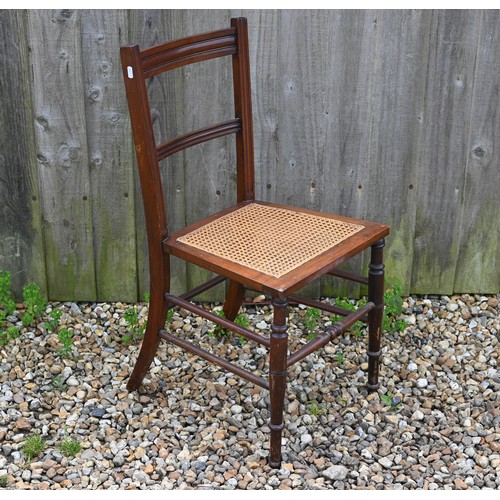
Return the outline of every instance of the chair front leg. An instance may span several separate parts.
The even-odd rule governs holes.
[[[379,385],[378,382],[380,357],[381,353],[381,341],[384,305],[384,275],[383,250],[385,243],[383,238],[371,246],[371,258],[369,266],[368,285],[368,300],[375,304],[375,308],[370,311],[368,315],[369,344],[368,349],[368,380],[367,387],[370,392],[377,390]]]
[[[281,443],[282,431],[284,427],[283,415],[286,384],[287,356],[288,338],[286,321],[288,301],[285,299],[273,298],[272,302],[273,308],[273,320],[271,336],[270,355],[270,371],[269,375],[270,397],[270,423],[269,425],[271,433],[270,440],[270,454],[269,465],[274,468],[280,468],[281,464]]]
[[[132,391],[137,390],[140,386],[152,362],[158,348],[160,340],[159,334],[159,330],[165,327],[166,317],[169,305],[164,298],[164,293],[170,292],[170,262],[168,255],[163,258],[163,263],[164,273],[151,271],[150,278],[150,300],[147,325],[140,352],[132,373],[127,384],[127,390]]]

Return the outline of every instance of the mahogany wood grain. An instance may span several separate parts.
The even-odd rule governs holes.
[[[384,274],[383,251],[385,243],[384,238],[372,245],[371,252],[371,258],[369,266],[368,300],[374,303],[375,307],[369,314],[369,335],[368,358],[369,365],[368,370],[368,381],[367,386],[369,391],[375,391],[378,387],[378,380],[381,349],[380,349],[382,330],[382,324],[384,309]]]
[[[270,414],[270,421],[269,425],[271,432],[269,465],[274,468],[279,468],[281,465],[281,438],[284,425],[283,416],[287,369],[287,356],[288,338],[286,321],[288,302],[286,298],[274,298],[272,303],[273,305],[273,318],[269,359]]]

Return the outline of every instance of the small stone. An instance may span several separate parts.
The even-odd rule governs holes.
[[[184,446],[183,450],[177,455],[177,459],[180,460],[185,460],[190,458],[191,456],[191,454],[187,446]]]
[[[96,418],[101,418],[105,415],[106,411],[104,408],[94,408],[91,415]]]
[[[76,303],[72,303],[70,307],[70,314],[74,317],[81,316],[82,314],[82,312],[80,308]]]
[[[463,490],[468,489],[468,485],[460,478],[459,477],[455,478],[454,482],[457,487]]]
[[[300,439],[302,444],[305,445],[306,445],[312,442],[313,439],[311,435],[307,433],[303,434],[302,434]]]
[[[260,321],[260,322],[256,324],[256,328],[258,328],[260,330],[264,330],[268,328],[268,324],[264,321]]]
[[[399,416],[395,414],[385,414],[384,416],[384,420],[389,423],[396,425],[399,423]]]
[[[383,467],[388,469],[392,467],[393,463],[388,457],[384,457],[378,460],[378,461]]]
[[[77,387],[81,384],[80,383],[75,377],[70,377],[66,380],[66,384],[71,387]]]
[[[29,422],[26,417],[21,417],[16,421],[15,425],[17,429],[26,431],[31,429],[33,427],[32,426]]]
[[[135,470],[132,477],[133,481],[142,482],[146,482],[149,478],[147,474],[140,470]]]
[[[424,415],[422,411],[418,410],[417,410],[412,414],[411,419],[413,421],[419,421],[424,420]]]
[[[416,383],[418,388],[423,388],[427,387],[428,383],[428,380],[424,378],[419,378]]]
[[[231,412],[234,414],[238,414],[242,413],[243,409],[241,406],[236,404],[231,407]]]
[[[46,471],[46,475],[49,479],[53,479],[57,474],[55,468],[51,467]]]
[[[349,471],[345,466],[339,465],[334,465],[322,471],[322,475],[327,478],[332,480],[333,481],[338,480],[342,480],[346,478]]]

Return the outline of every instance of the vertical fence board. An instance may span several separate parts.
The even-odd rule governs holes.
[[[500,203],[499,199],[500,133],[500,15],[498,10],[490,10],[482,12],[482,22],[479,36],[473,99],[470,117],[470,136],[468,144],[468,160],[465,180],[463,210],[460,219],[461,235],[454,287],[454,292],[469,292],[498,293],[500,288]]]
[[[195,146],[184,151],[186,198],[186,223],[188,224],[228,207],[236,201],[236,175],[235,138],[234,134]],[[234,118],[231,56],[201,62],[184,68],[183,75],[184,94],[183,99],[185,132]],[[208,10],[204,11],[187,11],[185,24],[188,35],[219,29],[230,25],[230,12],[225,10]],[[210,278],[214,274],[197,266],[187,265],[187,287],[191,288]],[[223,296],[223,286],[219,286],[199,296],[200,300],[220,300]]]
[[[96,292],[89,176],[85,123],[84,99],[82,75],[80,24],[80,13],[70,10],[53,11],[43,10],[29,11],[29,39],[33,72],[33,94],[38,162],[43,215],[48,293],[52,299],[96,300]]]
[[[364,201],[357,188],[369,166],[370,119],[369,119],[372,96],[376,27],[373,21],[374,15],[368,11],[331,11],[328,21],[330,33],[325,43],[327,71],[325,84],[327,95],[325,108],[319,111],[316,119],[324,120],[324,164],[323,175],[319,180],[317,188],[321,203],[320,207],[322,211],[354,217],[366,217]],[[360,288],[358,284],[330,277],[323,277],[321,287],[321,294],[327,296],[335,295],[358,296]],[[351,259],[342,267],[348,270],[360,272],[363,262],[360,255]]]
[[[424,169],[419,171],[419,183],[417,189],[417,207],[413,256],[412,291],[418,293],[451,293],[458,259],[461,208],[465,170],[468,153],[467,143],[474,78],[474,68],[481,11],[462,11],[448,10],[432,12],[431,44],[428,62],[426,101],[424,119],[426,130],[422,144]]]
[[[371,90],[372,103],[371,116],[370,159],[356,187],[364,205],[362,217],[391,225],[391,232],[386,241],[385,258],[387,283],[400,282],[405,293],[409,293],[413,260],[412,245],[415,222],[416,200],[415,191],[421,179],[418,170],[422,157],[421,143],[424,130],[423,114],[425,98],[426,69],[424,64],[428,57],[431,14],[427,11],[402,10],[398,11],[379,11],[372,14],[377,27],[375,64],[373,69],[375,81]]]
[[[255,192],[257,200],[272,201],[276,200],[277,187],[276,176],[278,132],[278,88],[277,83],[279,79],[278,52],[278,27],[280,12],[275,10],[268,10],[256,11],[252,10],[239,13],[232,12],[234,16],[240,15],[248,18],[250,63],[252,91],[252,102],[254,126],[255,180]]]
[[[33,126],[26,17],[24,12],[16,10],[2,10],[0,15],[0,174],[0,270],[12,273],[12,287],[18,298],[24,285],[29,281],[35,281],[46,294],[45,265],[38,180]]]
[[[158,144],[181,134],[184,126],[183,86],[182,68],[148,79],[148,95],[150,100],[155,137]],[[130,43],[138,43],[141,49],[186,36],[183,12],[142,10],[131,12],[131,20]],[[181,151],[161,163],[163,188],[166,201],[169,230],[173,231],[185,226],[186,220],[185,212],[184,157]],[[137,214],[139,283],[142,297],[149,289],[149,272],[147,244],[142,200],[137,177]],[[172,256],[171,261],[171,292],[178,293],[186,290],[186,263]]]
[[[122,77],[118,47],[124,44],[127,37],[128,17],[124,11],[104,11],[88,10],[81,13],[82,33],[82,55],[85,102],[87,139],[90,170],[91,201],[94,235],[94,251],[96,263],[97,299],[137,301],[137,291],[133,162],[134,153],[130,139],[128,112]]]
[[[277,147],[278,155],[278,162],[276,174],[276,201],[282,203],[314,209],[319,209],[322,203],[321,196],[322,188],[319,184],[324,175],[325,161],[325,144],[326,74],[328,70],[328,55],[326,58],[329,36],[328,11],[304,11],[299,15],[297,11],[281,11],[278,32],[278,62],[280,71],[277,83],[279,92],[278,111],[280,128],[287,133],[281,134]],[[319,281],[306,286],[301,293],[308,295],[317,295],[319,291]]]

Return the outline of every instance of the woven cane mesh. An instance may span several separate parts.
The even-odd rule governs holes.
[[[252,203],[219,218],[181,237],[177,241],[274,277],[279,278],[363,229],[363,226],[320,216],[269,206]]]

